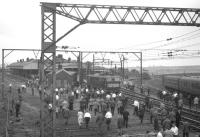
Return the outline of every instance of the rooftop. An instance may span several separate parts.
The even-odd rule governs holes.
[[[11,63],[11,64],[7,66],[8,68],[13,69],[29,69],[33,70],[34,69],[38,69],[38,60],[32,60],[28,61],[23,61]]]

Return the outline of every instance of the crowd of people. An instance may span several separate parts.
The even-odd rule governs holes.
[[[77,114],[77,118],[78,124],[80,128],[89,128],[91,119],[95,119],[96,124],[98,127],[99,134],[103,133],[104,124],[109,131],[111,128],[111,122],[115,123],[119,131],[119,135],[123,135],[123,128],[128,128],[129,124],[130,116],[134,115],[134,116],[139,118],[142,125],[145,113],[149,113],[149,122],[153,125],[154,133],[157,133],[157,137],[167,137],[178,136],[180,125],[182,113],[183,101],[182,95],[177,95],[174,100],[177,107],[164,106],[161,102],[160,107],[156,107],[150,99],[150,96],[147,94],[144,102],[139,100],[135,99],[132,105],[133,109],[131,110],[128,106],[128,98],[126,97],[120,92],[115,91],[113,92],[104,91],[103,89],[88,89],[87,87],[83,88],[79,87],[75,87],[74,89],[70,91],[62,88],[59,89],[55,89],[56,95],[55,99],[56,101],[56,105],[55,110],[53,110],[52,100],[50,98],[48,94],[45,94],[44,99],[48,107],[49,114],[52,114],[52,110],[56,112],[56,118],[63,117],[65,121],[65,125],[68,125],[69,121],[71,117],[71,113],[74,109],[74,101],[79,102],[79,108]],[[12,107],[15,108],[15,114],[17,118],[19,117],[22,99],[22,94],[26,92],[26,86],[21,86],[17,91],[18,95],[18,99],[12,103]],[[183,122],[183,137],[189,137],[190,126],[188,122]],[[28,85],[31,89],[33,97],[35,93],[35,86],[31,86]],[[117,122],[113,122],[112,120],[115,115]],[[39,86],[38,88],[40,95],[41,95]],[[194,99],[194,101],[198,102],[198,99]]]
[[[200,106],[199,107],[199,103],[200,101],[198,96],[196,96],[189,94],[187,96],[183,97],[183,95],[181,93],[173,92],[161,91],[163,92],[159,92],[159,97],[165,101],[170,102],[174,102],[176,106],[180,106],[181,104],[183,107],[183,101],[184,103],[184,104],[188,105],[190,109],[194,108],[197,111]]]
[[[129,100],[125,97],[121,95],[123,94],[119,92],[109,92],[111,93],[106,92],[102,89],[96,90],[90,90],[87,88],[82,88],[78,87],[80,88],[74,88],[74,90],[67,92],[63,91],[68,94],[67,95],[62,93],[63,89],[55,90],[56,92],[56,110],[55,110],[57,118],[61,114],[66,121],[65,124],[68,124],[68,122],[71,116],[70,117],[70,112],[75,109],[74,108],[74,102],[75,100],[79,102],[79,109],[77,113],[78,124],[80,128],[83,128],[83,123],[85,126],[85,128],[88,128],[90,124],[91,119],[94,118],[101,132],[103,129],[103,124],[106,124],[107,128],[107,130],[110,130],[110,125],[112,121],[113,116],[115,115],[119,118],[118,119],[117,125],[120,130],[125,125],[126,129],[128,126],[128,121],[129,113],[126,107]],[[51,102],[48,102],[49,109],[50,115],[52,111],[53,110]]]
[[[132,103],[133,109],[128,108],[128,97],[123,96],[121,92],[106,92],[102,89],[92,90],[87,89],[89,88],[75,88],[74,90],[68,93],[68,97],[67,101],[61,99],[63,103],[57,103],[56,111],[57,115],[61,112],[67,122],[70,118],[70,111],[73,110],[73,106],[74,100],[79,101],[79,109],[77,113],[77,118],[79,127],[81,128],[85,127],[86,128],[90,127],[90,123],[91,119],[95,119],[97,125],[100,133],[102,133],[104,123],[109,131],[110,130],[113,117],[116,116],[117,120],[116,125],[119,130],[119,134],[122,135],[123,133],[123,128],[129,128],[129,121],[131,114],[139,118],[142,125],[145,113],[150,113],[149,122],[153,125],[154,133],[158,133],[158,137],[164,136],[167,137],[174,136],[174,137],[178,136],[180,125],[182,112],[182,108],[181,101],[179,101],[179,105],[176,107],[166,107],[162,102],[159,108],[155,106],[150,99],[149,95],[147,95],[144,102],[136,100]],[[183,121],[183,129],[184,137],[189,137],[189,123]],[[56,94],[57,98],[55,99],[59,102],[60,96],[64,93],[60,93],[60,89]]]

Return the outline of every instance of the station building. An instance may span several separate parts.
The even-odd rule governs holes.
[[[29,59],[25,61],[23,60],[22,60],[12,63],[6,67],[10,73],[14,74],[15,75],[19,75],[23,77],[29,78],[33,75],[38,75],[38,70],[39,72],[38,65],[38,60],[30,59],[29,61]]]
[[[105,68],[98,66],[93,66],[95,65],[91,63],[93,62],[82,62],[80,65],[79,62],[76,60],[71,60],[70,58],[66,59],[65,60],[61,54],[60,53],[57,57],[56,55],[56,82],[57,88],[71,88],[73,84],[74,85],[78,84],[78,81],[82,82],[83,81],[87,81],[88,79],[88,75],[93,74],[99,73],[103,73],[105,70]],[[7,66],[8,71],[12,74],[21,76],[27,78],[38,78],[39,76],[39,60],[33,59],[27,59],[29,58],[25,59],[27,60],[21,59],[19,61],[12,63],[11,64]],[[47,77],[47,83],[45,83],[49,86],[52,85],[52,70],[50,67],[49,69],[45,69],[45,73]],[[80,77],[79,75],[80,73]]]
[[[82,63],[82,66],[80,66],[78,62],[75,60],[67,60],[62,58],[62,56],[57,56],[56,61],[56,79],[57,87],[60,88],[64,88],[69,87],[80,80],[77,78],[81,77],[81,79],[86,79],[87,75],[91,73],[91,63]],[[10,64],[10,65],[7,66],[7,70],[12,74],[21,76],[27,78],[33,78],[33,76],[37,77],[38,79],[39,75],[39,60],[31,59],[26,60],[21,59],[21,60]],[[48,84],[51,83],[52,79],[53,78],[50,78],[52,75],[51,69],[46,69],[45,74],[47,75],[48,79]],[[79,68],[81,68],[81,72],[81,76],[77,75],[79,74]]]

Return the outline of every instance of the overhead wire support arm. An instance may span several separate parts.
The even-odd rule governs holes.
[[[50,45],[44,49],[43,50],[42,52],[44,52],[51,48],[51,47],[55,46],[55,44],[61,40],[69,34],[74,30],[80,26],[81,25],[83,24],[81,23],[78,24],[71,29],[63,35]]]
[[[56,41],[52,43],[47,47],[45,49],[44,48],[42,52],[44,52],[53,47],[54,45],[55,47],[55,44],[61,40],[73,31],[81,25],[86,23],[87,21],[87,19],[93,9],[92,7],[88,12],[86,16],[85,16],[86,17],[80,20],[76,20],[80,22],[72,28],[63,35],[56,40]],[[46,6],[43,6],[46,8],[51,10],[52,11],[57,13],[58,10],[54,8],[51,9],[51,5],[50,7]],[[81,15],[83,18],[83,16],[80,12],[79,9],[78,11]],[[77,14],[77,11],[76,12]]]
[[[190,8],[182,8],[160,7],[155,7],[133,6],[128,6],[106,5],[100,5],[74,4],[52,3],[41,3],[46,5],[44,6],[50,10],[54,10],[58,14],[80,22],[91,23],[112,24],[131,24],[152,25],[166,25],[187,26],[200,26],[200,9]],[[52,7],[53,4],[57,7],[56,10],[50,7]]]
[[[11,54],[14,50],[12,48],[9,53],[4,56],[4,59]],[[2,50],[5,51],[5,49]]]

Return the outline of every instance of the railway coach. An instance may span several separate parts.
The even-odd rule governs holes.
[[[88,75],[88,83],[87,83],[89,87],[94,88],[110,90],[119,90],[121,84],[121,80],[120,76],[116,75]]]
[[[200,77],[191,77],[181,76],[183,77],[179,76],[164,76],[163,79],[163,83],[164,87],[170,91],[176,91],[180,92],[184,94],[199,95],[200,95]]]

